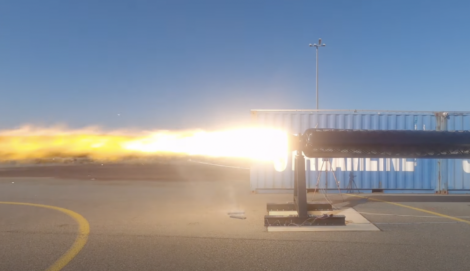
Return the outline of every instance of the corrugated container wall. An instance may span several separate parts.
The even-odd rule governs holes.
[[[363,192],[369,192],[373,189],[386,192],[433,193],[470,193],[470,160],[458,159],[401,159],[397,158],[389,159],[350,159],[342,158],[320,159],[307,159],[306,165],[307,175],[307,188],[312,189],[316,188],[323,189],[333,192],[338,190],[338,186],[343,191],[350,190],[350,186]],[[259,127],[280,129],[293,134],[303,133],[308,128],[360,129],[373,130],[470,130],[470,112],[409,112],[401,111],[321,110],[252,110],[252,122]],[[272,162],[257,162],[252,165],[251,172],[251,189],[255,192],[263,192],[293,189],[293,172],[292,153],[284,159],[276,162],[276,168]]]
[[[443,185],[441,189],[449,191],[449,193],[470,193],[470,160],[458,159],[441,160],[441,176]],[[457,130],[470,130],[470,112],[449,112],[445,117],[445,121],[443,124],[442,130],[454,131]]]

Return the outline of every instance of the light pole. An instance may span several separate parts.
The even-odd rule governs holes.
[[[319,104],[318,87],[318,51],[319,47],[323,47],[327,45],[325,44],[320,43],[322,42],[321,37],[318,42],[318,44],[309,44],[310,47],[315,47],[316,49],[316,107],[317,111],[319,108]]]

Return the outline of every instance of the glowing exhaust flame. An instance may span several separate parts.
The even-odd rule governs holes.
[[[26,160],[44,158],[60,157],[64,158],[85,157],[97,160],[116,160],[128,156],[142,156],[156,154],[176,154],[199,155],[219,157],[232,157],[249,158],[261,160],[275,160],[285,157],[287,153],[287,134],[279,130],[250,128],[211,132],[196,131],[188,132],[178,132],[162,131],[142,133],[116,132],[105,133],[95,129],[72,130],[49,128],[47,129],[24,127],[19,129],[6,131],[0,131],[0,160]]]

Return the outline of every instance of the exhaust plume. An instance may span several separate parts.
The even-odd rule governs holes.
[[[260,160],[275,160],[285,156],[287,152],[287,134],[281,131],[273,129],[247,128],[208,132],[200,130],[186,131],[152,131],[138,132],[125,130],[117,131],[104,131],[96,127],[90,127],[82,129],[68,129],[64,127],[55,127],[45,128],[30,126],[24,126],[16,129],[0,131],[0,161],[13,160],[17,161],[59,157],[64,158],[72,158],[85,157],[95,160],[117,160],[127,157],[174,154],[199,155],[217,157],[227,157],[248,158]]]

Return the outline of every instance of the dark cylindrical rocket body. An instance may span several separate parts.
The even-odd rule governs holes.
[[[331,158],[351,157],[366,158],[385,158],[389,157],[404,158],[470,158],[470,131],[421,131],[399,130],[347,130],[325,129],[307,129],[304,134],[298,137],[297,147],[308,157]]]

